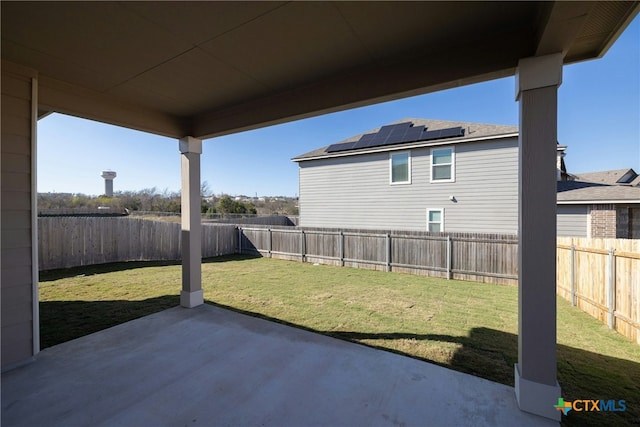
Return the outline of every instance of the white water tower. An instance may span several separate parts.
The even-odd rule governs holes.
[[[113,179],[115,179],[117,175],[115,171],[103,171],[101,177],[104,178],[105,182],[105,195],[108,197],[113,197]]]

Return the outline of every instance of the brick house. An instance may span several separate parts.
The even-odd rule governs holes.
[[[640,176],[632,169],[621,169],[621,170],[598,172],[570,176],[574,180],[558,181],[558,235],[567,236],[603,238],[617,238],[636,239],[640,238]]]

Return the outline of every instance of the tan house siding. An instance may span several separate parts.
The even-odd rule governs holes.
[[[2,67],[1,104],[1,212],[1,240],[2,256],[1,279],[1,337],[2,348],[1,353],[3,370],[33,356],[37,348],[34,338],[34,299],[32,234],[32,188],[34,177],[32,170],[33,114],[32,96],[35,74],[29,70],[3,62]]]

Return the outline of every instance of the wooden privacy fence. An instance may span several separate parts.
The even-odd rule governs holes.
[[[562,237],[558,239],[557,261],[557,290],[558,294],[587,313],[603,322],[607,323],[609,327],[634,340],[640,344],[640,241],[621,239],[595,239]]]
[[[401,272],[501,284],[517,284],[518,263],[517,250],[517,236],[498,234],[440,233],[277,227],[250,227],[216,224],[203,224],[202,257],[208,257],[238,253],[257,253],[271,257],[352,267]],[[557,253],[557,293],[579,308],[640,344],[640,240],[608,239],[594,239],[559,237]],[[126,217],[42,217],[38,219],[39,233],[39,269],[43,270],[124,261],[163,260],[179,260],[181,256],[181,224]]]
[[[517,239],[516,235],[492,234],[408,232],[391,231],[345,230],[310,228],[285,228],[245,227],[239,226],[238,231],[239,253],[258,253],[271,257],[344,266],[390,271],[395,271],[449,278],[503,284],[515,284],[517,280]]]
[[[39,217],[38,221],[39,251],[39,269],[44,270],[122,261],[177,260],[181,259],[181,226],[177,223],[149,220],[127,217]],[[209,257],[235,253],[237,244],[234,225],[213,225],[203,224],[203,234],[202,245],[203,257]]]

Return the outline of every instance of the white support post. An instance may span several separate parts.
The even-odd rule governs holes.
[[[202,152],[202,141],[192,137],[186,137],[179,140],[179,147],[181,154],[181,176],[182,184],[181,201],[182,277],[181,306],[188,308],[199,306],[204,302],[201,283],[202,239],[200,181],[200,156]]]
[[[516,79],[516,98],[519,102],[520,123],[519,130],[519,245],[518,250],[519,264],[518,281],[519,315],[518,362],[515,366],[515,389],[517,401],[521,410],[559,421],[561,413],[554,408],[562,392],[557,381],[556,338],[556,184],[557,120],[557,89],[561,83],[563,59],[561,53],[543,56],[526,58],[519,61]]]

